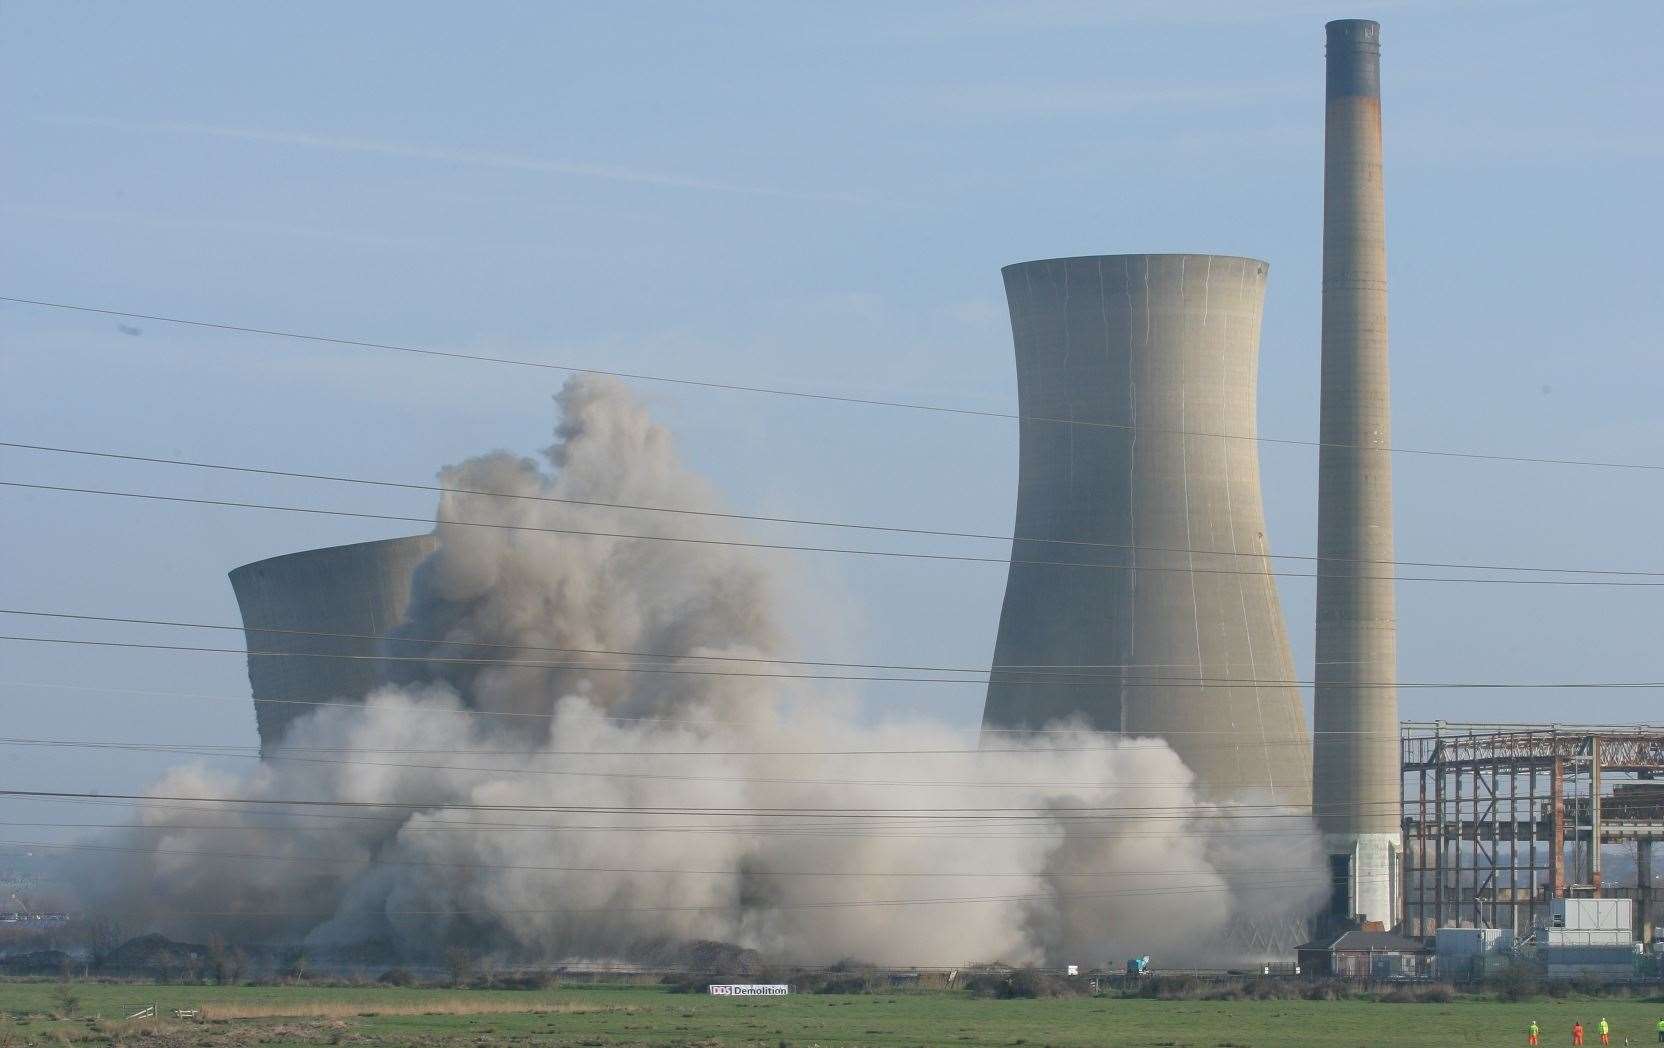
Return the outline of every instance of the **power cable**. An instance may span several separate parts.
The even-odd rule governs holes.
[[[434,517],[425,517],[166,495],[71,486],[0,481],[0,486],[22,489],[115,497],[162,502],[430,525],[469,527],[529,533],[540,533],[620,540],[667,542],[784,552],[819,553],[942,562],[974,563],[1138,572],[1171,572],[1189,575],[1236,575],[1295,578],[1318,578],[1318,573],[1263,571],[1183,566],[1125,565],[1088,562],[895,551],[712,539],[693,537],[610,532]],[[1434,577],[1391,575],[1355,577],[1401,582],[1552,586],[1661,587],[1664,582],[1635,582],[1600,579],[1511,579]]]
[[[1176,874],[1220,874],[1263,868],[1216,866],[1196,868],[1176,867],[1075,871],[977,871],[785,870],[751,867],[745,869],[653,868],[609,866],[574,866],[404,860],[375,857],[342,857],[259,854],[163,848],[154,849],[80,843],[25,842],[0,840],[0,847],[16,847],[169,856],[185,856],[325,865],[380,866],[495,871],[656,875],[833,878],[974,878],[1005,879],[1048,877],[1093,878],[1157,876]],[[6,826],[22,826],[18,823],[0,823]]]
[[[964,684],[986,685],[992,682],[1029,685],[1054,684],[1073,686],[1091,686],[1095,681],[1071,679],[1012,680],[1008,678],[966,678],[774,673],[645,666],[638,667],[565,662],[541,662],[509,659],[469,658],[436,655],[428,656],[365,655],[308,651],[264,651],[233,648],[8,635],[0,635],[0,641],[25,642],[216,654],[229,654],[250,657],[279,657],[341,659],[352,661],[435,663],[451,665],[503,665],[527,668],[559,669],[577,672],[630,673],[797,680]],[[1230,682],[1230,678],[1126,678],[1127,683],[1142,683],[1152,687],[1174,686],[1175,681],[1189,684]],[[1278,682],[1275,686],[1286,686],[1288,682]]]
[[[15,642],[264,657],[328,658],[365,661],[405,661],[456,664],[510,665],[526,668],[548,668],[611,672],[638,672],[631,667],[600,667],[567,663],[493,659],[472,659],[438,656],[357,655],[334,653],[293,651],[252,651],[244,649],[13,635],[0,635],[0,642]],[[1374,688],[1474,690],[1534,690],[1557,689],[1596,690],[1630,690],[1664,688],[1664,681],[1597,682],[1581,681],[1519,682],[1472,681],[1438,682],[1381,682],[1347,681],[1349,687]],[[1125,683],[1150,688],[1194,688],[1202,686],[1259,688],[1311,687],[1313,681],[1249,678],[1173,676],[1121,678]],[[991,681],[932,677],[928,678],[837,676],[662,669],[649,667],[639,672],[680,672],[688,674],[761,678],[857,680],[925,683],[987,684]],[[1039,681],[1026,683],[1080,683]],[[521,714],[546,718],[551,715]]]
[[[480,773],[491,775],[517,774],[562,777],[740,784],[854,786],[915,789],[919,788],[1067,790],[1109,792],[1128,790],[1179,790],[1195,787],[1194,780],[1148,781],[1121,783],[1083,783],[987,781],[875,780],[763,776],[723,776],[489,766],[465,766],[294,756],[282,753],[228,752],[226,748],[201,748],[178,744],[168,744],[0,737],[0,746],[15,747],[102,750],[243,759],[325,765]],[[1239,789],[1272,789],[1242,784]],[[533,760],[539,755],[533,751],[524,755]],[[1214,789],[1225,788],[1215,782]]]
[[[1530,464],[1655,471],[1664,470],[1664,464],[1642,463],[1499,454],[1455,450],[1394,447],[1382,448],[1342,443],[1148,427],[1078,419],[1055,418],[915,402],[889,400],[690,379],[531,360],[482,355],[420,347],[119,310],[14,296],[0,296],[1,302],[234,333],[265,336],[353,348],[590,375],[724,391],[753,393],[800,399],[1025,422],[1156,433],[1181,436],[1251,441],[1262,444],[1308,447],[1333,447],[1405,455]]]
[[[364,832],[350,824],[384,824],[400,834],[492,831],[546,833],[592,832],[605,833],[664,833],[766,838],[775,836],[844,839],[1046,840],[1056,843],[1055,829],[1042,826],[969,827],[889,824],[876,825],[830,822],[793,824],[777,821],[747,825],[699,823],[593,823],[498,821],[476,817],[445,818],[433,811],[423,811],[420,821],[405,815],[357,814],[335,810],[246,807],[234,811],[238,819],[283,819],[284,823],[247,823],[225,826],[198,823],[122,824],[112,827],[159,833],[200,829],[231,832]],[[1276,829],[1251,828],[1260,824],[1247,819],[1227,820],[1197,819],[1195,824],[1174,831],[1148,826],[1120,832],[1091,831],[1071,826],[1069,839],[1095,840],[1240,839],[1319,839],[1323,834],[1285,824]],[[224,807],[163,800],[136,801],[103,794],[44,794],[13,797],[13,802],[114,806],[141,812],[158,812],[173,818],[181,814],[225,816],[231,813]],[[61,823],[46,824],[64,829],[103,824]]]
[[[1310,812],[1297,803],[1227,803],[1176,805],[1025,805],[897,808],[838,808],[811,806],[754,806],[702,807],[678,805],[573,805],[491,804],[456,801],[408,801],[306,798],[163,796],[139,794],[28,790],[0,788],[0,796],[49,799],[104,799],[224,804],[260,807],[291,806],[303,809],[394,809],[414,811],[438,810],[525,813],[773,819],[777,818],[977,822],[1046,821],[1151,821],[1298,818],[1309,820],[1314,814],[1363,813],[1400,810],[1399,800],[1345,804],[1315,804]],[[1226,813],[1250,812],[1247,816]]]
[[[814,680],[985,685],[995,683],[1034,686],[1045,685],[1092,686],[1095,681],[1070,679],[1012,680],[1008,678],[957,678],[771,673],[656,667],[612,666],[565,662],[539,662],[526,660],[427,656],[366,655],[308,651],[262,651],[245,649],[13,635],[0,635],[0,642],[36,643],[261,657],[339,659],[354,661],[436,663],[451,665],[504,665],[525,668],[563,669],[578,672],[608,672],[798,680]],[[1257,687],[1296,687],[1310,682],[1176,676],[1116,678],[1126,683],[1150,687],[1193,687],[1203,685]],[[1417,685],[1359,685],[1364,686],[1419,686]]]
[[[1009,753],[1132,752],[1142,748],[1165,749],[1169,744],[1163,739],[1116,733],[1086,732],[1093,735],[1127,739],[1125,743],[1063,747],[1042,746],[955,748],[830,749],[782,749],[772,750],[678,749],[609,750],[528,748],[502,749],[466,748],[470,756],[541,760],[572,757],[593,758],[665,758],[871,756],[980,756]],[[287,753],[338,753],[388,755],[456,755],[458,746],[439,748],[366,746],[322,746],[293,744],[286,741],[263,747],[230,743],[138,742],[73,740],[9,739],[0,743],[22,745],[104,746],[168,752],[176,748],[200,756],[236,756]],[[1241,737],[1238,730],[1198,730],[1169,734]],[[1376,734],[1363,731],[1325,732],[1350,736]],[[1132,741],[1154,741],[1154,746],[1133,746]],[[1304,739],[1282,745],[1310,746]],[[1247,744],[1259,749],[1259,739]],[[362,704],[352,708],[368,710]]]
[[[275,469],[25,443],[0,441],[2,448],[268,476],[454,495],[463,495],[596,508],[690,516],[714,519],[877,532],[933,537],[1072,546],[1140,552],[1176,553],[1332,563],[1399,566],[1441,569],[1664,577],[1664,571],[1615,569],[1562,568],[1545,566],[1378,559],[1101,542],[1085,540],[1018,536],[877,524],[761,515],[609,502],[605,501],[455,487]]]
[[[0,686],[40,688],[210,701],[221,703],[334,708],[370,714],[376,709],[362,701],[350,702],[301,699],[263,699],[101,686],[92,686],[33,681],[0,681]],[[777,751],[769,755],[787,756],[834,753],[867,754],[902,752],[918,756],[952,753],[1079,752],[1167,747],[1167,743],[1142,736],[1113,733],[1123,740],[1110,746],[1043,747],[1026,745],[1012,748],[986,747],[969,750],[928,749],[897,751]],[[561,717],[634,726],[697,726],[702,728],[756,725],[764,721],[656,716],[621,717],[599,714],[562,712]],[[400,716],[418,715],[529,719],[547,722],[551,714],[465,708],[443,709],[419,705],[399,711]],[[987,728],[947,729],[957,733],[1038,738],[1053,735],[1107,734],[1074,728]],[[1162,732],[1166,735],[1239,735],[1233,731],[1182,731]],[[545,751],[565,756],[627,755],[592,751]],[[1372,735],[1381,733],[1362,731],[1326,731],[1318,734],[1351,735]],[[726,751],[729,756],[760,755],[755,751]],[[1255,747],[1267,745],[1305,745],[1300,742],[1278,743],[1254,742]],[[700,754],[715,755],[722,751],[696,751]]]
[[[84,614],[9,608],[0,608],[0,615],[179,628],[369,641],[378,643],[421,644],[447,647],[480,648],[669,660],[927,672],[933,673],[988,674],[1000,671],[1021,670],[1028,674],[1087,678],[1093,680],[1122,680],[1122,674],[1085,674],[1077,671],[1104,669],[1191,669],[1191,663],[1059,664],[995,664],[989,668],[780,659],[737,655],[681,654],[610,649],[579,648],[455,639],[438,639],[389,634],[360,634],[327,631]],[[1319,665],[1352,665],[1356,660],[1319,662]],[[518,664],[518,660],[501,660],[506,664]]]
[[[722,837],[805,837],[829,840],[1039,840],[1055,841],[1057,832],[1000,833],[978,830],[974,833],[942,832],[917,828],[887,832],[881,828],[756,827],[697,827],[686,825],[586,825],[570,823],[518,823],[478,822],[398,826],[399,838],[416,833],[530,832],[535,833],[692,833]],[[234,833],[364,833],[359,828],[342,825],[307,825],[303,828],[264,822],[259,825],[209,825],[192,822],[171,822],[164,825],[138,825],[126,822],[0,822],[0,827],[125,830],[137,833],[219,832]],[[1287,830],[1207,830],[1203,828],[1185,828],[1184,832],[1165,833],[1142,830],[1124,833],[1082,833],[1070,830],[1069,840],[1190,840],[1197,837],[1212,840],[1316,840],[1322,833]],[[400,823],[392,818],[355,818],[344,815],[322,815],[352,822]],[[301,813],[284,813],[299,818]],[[162,808],[171,812],[179,808]]]
[[[1177,885],[1147,888],[1109,889],[1092,892],[1059,892],[1038,894],[888,899],[830,900],[807,902],[773,902],[764,907],[771,911],[880,908],[970,904],[998,904],[1134,897],[1186,896],[1306,888],[1333,888],[1332,879],[1303,878],[1246,885]],[[689,912],[735,913],[737,907],[733,903],[717,905],[621,906],[587,907],[524,907],[428,909],[379,909],[377,914],[393,917],[441,917],[470,916],[505,917],[531,915],[614,914]],[[337,915],[335,911],[252,911],[248,910],[214,911],[161,910],[146,913],[152,918],[229,918],[234,919],[283,918],[329,919]]]

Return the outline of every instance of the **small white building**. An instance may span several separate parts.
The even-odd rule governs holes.
[[[1551,905],[1548,926],[1536,928],[1538,955],[1549,978],[1589,977],[1613,981],[1627,981],[1635,971],[1638,952],[1633,926],[1633,900],[1602,898],[1555,899]]]

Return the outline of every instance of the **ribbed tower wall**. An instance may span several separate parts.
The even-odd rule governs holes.
[[[1267,263],[1252,259],[1198,255],[1129,255],[1057,259],[1012,265],[1003,270],[1015,344],[1020,410],[1020,460],[1014,544],[983,720],[985,729],[1030,729],[1077,718],[1100,730],[1163,737],[1180,754],[1211,794],[1266,788],[1295,804],[1310,801],[1309,744],[1286,630],[1267,552],[1255,435],[1257,362]]]
[[[299,552],[243,565],[228,573],[242,616],[248,651],[276,654],[249,655],[248,668],[262,753],[278,745],[291,722],[317,708],[306,703],[360,701],[383,679],[381,639],[404,620],[416,567],[438,546],[435,536],[423,535]]]
[[[1390,435],[1386,268],[1379,73],[1380,31],[1374,21],[1345,20],[1328,23],[1324,195],[1318,546],[1314,710],[1314,802],[1337,879],[1351,882],[1330,907],[1393,925],[1398,913],[1401,830]]]

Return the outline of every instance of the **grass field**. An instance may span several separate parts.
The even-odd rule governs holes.
[[[1523,1045],[1525,1027],[1533,1017],[1543,1026],[1545,1048],[1569,1045],[1572,1022],[1581,1018],[1595,1047],[1594,1025],[1603,1014],[1614,1026],[1613,1045],[1655,1045],[1664,1001],[1571,998],[1512,1004],[1465,998],[1448,1004],[1282,1001],[1198,1002],[1117,999],[986,1000],[948,993],[734,999],[675,994],[646,988],[562,988],[543,992],[375,988],[165,986],[73,984],[81,1017],[69,1021],[49,1017],[61,1007],[58,983],[0,983],[0,1045],[119,1044],[161,1046],[368,1044],[472,1047],[497,1044],[616,1046],[794,1046],[966,1046],[1151,1046],[1157,1048],[1342,1048],[1346,1046]],[[113,1022],[152,1003],[163,1018],[155,1022]],[[203,1009],[201,1021],[173,1021],[172,1009]]]

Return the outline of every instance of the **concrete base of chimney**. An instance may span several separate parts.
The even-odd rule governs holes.
[[[1338,879],[1342,871],[1336,868],[1337,860],[1345,859],[1346,889],[1346,912],[1330,914],[1339,917],[1359,917],[1368,922],[1381,922],[1385,928],[1393,928],[1398,923],[1402,870],[1402,838],[1400,833],[1366,833],[1353,835],[1329,834],[1324,836],[1324,850],[1331,862],[1331,874]]]

